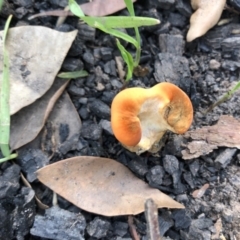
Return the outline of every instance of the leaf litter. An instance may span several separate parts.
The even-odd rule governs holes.
[[[11,79],[10,88],[10,115],[14,114],[22,108],[32,103],[42,96],[51,86],[57,74],[60,69],[64,59],[77,34],[77,31],[68,32],[68,33],[61,32],[40,26],[22,26],[9,29],[6,45],[9,55],[10,79]],[[2,42],[3,31],[0,31],[0,48],[2,48],[3,40]],[[3,66],[2,62],[0,62],[0,79],[2,78]],[[0,53],[0,59],[4,58],[1,51]],[[49,54],[55,57],[49,58]]]
[[[60,161],[45,167],[37,171],[38,180],[61,196],[80,208],[90,212],[106,216],[115,216],[132,214],[135,215],[144,211],[144,206],[145,202],[148,198],[152,198],[159,208],[165,207],[170,208],[184,208],[184,206],[158,190],[150,187],[143,181],[139,179],[127,168],[123,165],[112,159],[97,157],[82,156],[80,157],[75,157]]]
[[[56,79],[54,83],[44,96],[39,99],[32,104],[22,109],[11,117],[10,145],[11,149],[13,150],[17,149],[26,144],[32,141],[36,137],[43,127],[46,121],[56,102],[66,87],[68,83],[68,81],[60,79]]]
[[[226,115],[221,115],[216,125],[210,126],[206,126],[192,131],[188,131],[184,136],[187,140],[191,139],[192,141],[184,145],[185,149],[182,152],[182,156],[184,160],[196,158],[200,156],[205,155],[211,152],[219,147],[223,147],[236,148],[240,149],[240,120],[234,118],[234,117]]]

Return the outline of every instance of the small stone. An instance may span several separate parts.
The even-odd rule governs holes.
[[[237,149],[232,148],[234,149],[226,148],[228,149],[224,150],[221,154],[219,154],[215,160],[215,163],[218,168],[226,168],[226,166],[230,163],[232,159],[234,154],[236,153]]]
[[[213,225],[213,223],[211,219],[203,217],[204,218],[201,218],[193,220],[192,219],[191,226],[193,226],[201,230],[206,229],[207,229]]]
[[[209,63],[209,66],[211,70],[215,70],[219,69],[221,65],[217,60],[213,59],[211,59]]]
[[[72,82],[68,88],[68,92],[73,95],[79,97],[85,96],[85,90],[84,88],[80,88],[78,87]]]
[[[157,0],[159,1],[155,1],[153,2],[157,2],[157,7],[163,9],[170,9],[173,5],[174,7],[175,1],[176,0]]]
[[[41,168],[47,165],[49,162],[48,156],[42,151],[39,149],[30,148],[32,149],[25,149],[23,148],[18,151],[18,155],[17,162],[21,167],[22,170],[26,175],[28,181],[31,182],[35,181],[37,178],[36,171]]]
[[[85,120],[89,118],[89,112],[86,106],[82,106],[78,111],[79,115],[80,115],[81,119]]]
[[[73,213],[60,208],[56,206],[46,209],[44,216],[38,215],[35,218],[34,224],[30,231],[32,235],[44,238],[56,240],[60,239],[83,240],[84,232],[86,227],[86,223],[85,219],[81,213]]]
[[[227,223],[231,223],[233,219],[233,211],[229,209],[224,209],[222,213],[222,216],[225,222],[226,221]]]
[[[111,80],[111,84],[114,89],[121,89],[123,85],[122,82],[116,79],[112,79],[114,80]]]
[[[170,13],[169,18],[169,22],[170,22],[172,26],[181,28],[185,27],[187,22],[187,18],[183,15],[178,13]]]
[[[76,71],[83,70],[83,63],[79,58],[75,58],[69,57],[70,58],[66,58],[63,63],[62,67],[63,71],[67,71],[71,72],[72,71]]]
[[[13,0],[13,3],[17,5],[22,7],[29,8],[33,5],[33,0]]]
[[[94,220],[89,223],[87,227],[87,233],[92,237],[94,237],[98,239],[106,237],[108,231],[110,227],[110,222],[99,217],[95,217]]]
[[[191,172],[185,172],[183,175],[184,179],[188,184],[191,188],[191,189],[195,188],[195,186]]]
[[[100,120],[99,125],[103,128],[101,129],[105,130],[108,134],[113,135],[113,132],[111,126],[111,122],[107,120],[101,119],[101,122]]]
[[[99,140],[101,138],[102,134],[102,130],[101,126],[98,126],[100,125],[94,123],[84,122],[82,126],[81,132],[81,136],[84,138],[92,140]]]
[[[19,184],[20,172],[20,168],[18,165],[14,164],[7,168],[0,177],[0,190],[1,188],[0,195],[0,199],[2,199],[8,197],[14,197],[16,194],[20,186]]]
[[[50,0],[50,3],[53,5],[60,6],[58,7],[63,7],[63,8],[67,6],[68,5],[68,1],[66,0]]]
[[[157,185],[161,185],[162,183],[162,179],[164,175],[164,171],[162,167],[158,165],[159,166],[155,166],[150,169],[147,174],[146,177],[148,181],[151,186]]]
[[[190,17],[192,13],[192,9],[190,3],[188,1],[182,0],[177,0],[175,8],[183,15],[189,18]]]
[[[102,118],[105,119],[110,119],[110,107],[106,104],[100,100],[98,99],[96,99],[90,103],[89,106],[90,111],[96,116],[102,119]]]
[[[159,37],[159,45],[161,52],[165,52],[172,53],[178,55],[182,55],[184,51],[185,43],[182,36],[180,35],[174,35],[164,34],[160,34]]]
[[[125,222],[123,222],[117,221],[113,223],[113,232],[114,234],[119,236],[122,237],[127,234],[128,230],[128,226],[129,227],[127,223]]]
[[[112,59],[112,55],[113,49],[111,48],[105,47],[104,47],[100,48],[100,50],[101,57],[104,61],[108,61]]]
[[[163,214],[162,212],[158,218],[159,222],[158,220],[159,224],[160,234],[162,237],[173,225],[174,227],[174,222],[171,217],[170,217],[168,212],[163,212]]]
[[[83,24],[80,20],[77,25],[77,26],[79,37],[85,41],[94,41],[96,32],[96,28],[94,28],[86,24]]]
[[[83,55],[83,59],[84,61],[92,66],[94,65],[94,61],[95,61],[93,56],[92,53],[88,52],[85,52]]]
[[[113,60],[106,62],[104,66],[104,72],[110,75],[115,77],[117,76],[116,69],[116,65],[114,60]]]
[[[131,160],[128,164],[128,166],[131,170],[132,171],[138,175],[142,177],[144,177],[148,171],[147,165],[139,159],[135,159]]]
[[[186,212],[186,210],[175,210],[173,213],[173,218],[175,222],[175,227],[179,229],[185,229],[189,227],[191,223],[191,218]]]
[[[189,164],[189,168],[191,172],[194,177],[198,175],[197,174],[200,168],[200,165],[199,160],[194,160],[193,162]]]
[[[240,63],[235,61],[227,60],[225,60],[222,64],[222,68],[226,70],[232,71],[232,72],[240,68]]]

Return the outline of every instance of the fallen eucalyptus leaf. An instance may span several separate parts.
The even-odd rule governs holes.
[[[11,84],[10,93],[10,115],[14,114],[22,108],[32,103],[43,95],[51,86],[71,45],[77,34],[77,31],[68,32],[68,33],[61,32],[40,26],[22,26],[9,29],[8,38],[6,44],[9,55],[10,73]],[[0,65],[0,79],[2,79],[3,64],[1,60]],[[0,48],[2,48],[2,41],[3,31],[0,31]],[[1,51],[0,53],[0,59],[4,58]]]
[[[68,84],[68,80],[67,82],[61,79],[56,79],[54,83],[44,96],[36,101],[32,104],[22,109],[11,117],[10,143],[11,150],[17,149],[31,141],[36,137],[43,127],[54,105]]]
[[[123,0],[95,0],[82,4],[80,4],[80,6],[85,15],[96,17],[98,17],[110,15],[127,7],[126,6]],[[29,19],[29,20],[42,16],[61,16],[59,17],[73,16],[73,15],[70,11],[62,10],[54,10],[52,11],[42,12],[38,14],[33,15],[27,19]],[[133,3],[137,0],[132,0]],[[68,6],[66,9],[68,10]]]
[[[219,147],[223,147],[236,148],[240,149],[240,121],[236,119],[231,116],[226,115],[222,115],[219,119],[218,123],[213,126],[207,126],[197,130],[189,131],[183,137],[194,140],[185,145],[186,148],[182,152],[183,159],[191,159],[196,158],[200,156],[205,155],[211,152]]]
[[[24,150],[35,149],[41,149],[44,153],[48,155],[48,158],[51,158],[52,155],[57,152],[62,154],[66,154],[69,150],[75,150],[79,141],[79,137],[81,128],[81,120],[78,113],[71,100],[67,92],[64,92],[55,105],[46,122],[42,130],[33,141],[30,142],[19,149],[18,153]]]
[[[191,4],[193,9],[196,10],[192,15],[190,19],[190,26],[189,30],[187,34],[187,42],[190,42],[199,37],[203,35],[210,29],[214,26],[216,25],[220,18],[224,7],[226,3],[226,0],[191,0]]]
[[[166,207],[169,208],[184,208],[184,206],[158,190],[150,187],[144,182],[136,177],[128,168],[114,160],[105,158],[84,156],[63,160],[45,167],[37,171],[38,179],[44,184],[58,194],[77,206],[87,211],[106,216],[113,216],[133,214],[138,214],[144,211],[144,203],[148,198],[152,198],[156,203],[158,208]]]

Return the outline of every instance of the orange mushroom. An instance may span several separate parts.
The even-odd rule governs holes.
[[[111,124],[114,135],[126,148],[133,152],[139,154],[145,151],[149,151],[154,153],[159,150],[159,141],[167,130],[169,130],[175,133],[182,134],[188,130],[192,122],[193,116],[193,108],[189,97],[179,88],[173,84],[165,82],[164,83],[160,83],[148,89],[137,87],[126,89],[117,94],[113,100],[111,108]]]

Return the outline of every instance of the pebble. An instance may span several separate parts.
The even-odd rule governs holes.
[[[60,239],[83,240],[84,233],[86,226],[86,222],[84,216],[80,212],[76,213],[71,212],[60,208],[56,206],[46,209],[44,215],[36,215],[35,220],[33,226],[30,231],[32,235],[44,238],[56,240]]]
[[[138,175],[142,177],[144,177],[147,173],[148,171],[147,164],[146,164],[142,161],[139,159],[135,159],[131,160],[128,164],[128,167],[131,168],[129,169]]]
[[[211,59],[209,63],[209,67],[211,70],[215,70],[219,69],[221,65],[217,60],[213,59]]]
[[[36,180],[37,178],[36,171],[41,168],[45,166],[49,163],[49,161],[48,157],[42,150],[38,149],[31,148],[29,151],[29,149],[21,148],[20,150],[19,148],[17,162],[21,167],[22,171],[26,174],[26,177],[29,182],[32,182]]]
[[[98,99],[96,99],[89,104],[89,108],[93,115],[94,115],[102,119],[110,119],[110,107],[105,103]]]
[[[148,171],[148,172],[146,176],[146,177],[148,181],[151,186],[157,185],[161,185],[162,184],[162,180],[165,173],[163,167],[162,167],[158,165],[153,167]]]
[[[102,130],[101,126],[98,126],[100,125],[94,123],[84,122],[82,126],[81,132],[81,136],[84,138],[92,140],[99,140],[101,138],[102,134]]]
[[[233,156],[237,151],[238,150],[233,148],[233,149],[228,148],[223,151],[223,152],[219,154],[215,160],[215,163],[218,168],[226,168],[227,166],[231,161],[233,157]]]
[[[172,215],[173,218],[175,222],[175,227],[179,229],[185,229],[189,227],[191,223],[191,218],[187,213],[185,209],[180,209],[182,210],[175,210]]]
[[[99,217],[96,217],[88,224],[87,229],[87,234],[88,232],[89,236],[94,237],[98,239],[106,237],[108,231],[110,227],[110,222],[109,222],[106,220]]]
[[[111,122],[107,120],[103,119],[101,119],[99,123],[99,124],[102,128],[102,129],[108,133],[108,134],[113,135],[114,135],[111,127]]]

